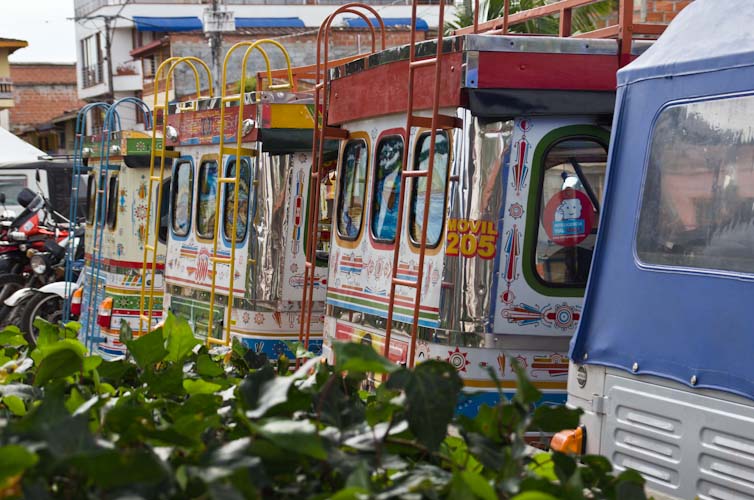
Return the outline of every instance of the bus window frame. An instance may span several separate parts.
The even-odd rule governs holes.
[[[609,144],[610,132],[596,125],[585,124],[563,126],[552,130],[540,139],[534,151],[528,196],[525,214],[524,236],[522,269],[525,280],[532,289],[542,295],[550,297],[584,297],[586,283],[579,285],[550,283],[542,279],[536,269],[536,254],[539,231],[544,183],[544,163],[551,149],[563,142],[570,140],[587,140],[597,143],[605,149],[606,155],[606,164],[609,159]]]
[[[437,249],[444,243],[445,229],[447,220],[448,194],[448,189],[450,182],[450,172],[452,165],[452,142],[451,135],[445,130],[441,130],[437,135],[444,135],[448,143],[448,156],[446,166],[446,176],[444,188],[443,206],[441,211],[442,219],[438,240],[435,244],[431,245],[427,244],[425,248],[431,250]],[[421,247],[421,242],[415,240],[411,230],[412,222],[412,216],[418,197],[418,186],[419,178],[413,178],[411,184],[407,220],[407,230],[409,242],[413,248],[417,249]],[[432,131],[424,131],[417,134],[413,149],[412,168],[413,171],[418,170],[417,160],[419,151],[420,141],[425,137],[430,137]],[[433,165],[436,172],[437,165]]]
[[[192,157],[188,156],[181,156],[174,164],[171,173],[171,187],[169,221],[169,235],[178,240],[184,240],[188,238],[193,226],[194,200],[196,195],[195,190],[196,185],[194,171],[195,165]],[[177,179],[177,169],[183,165],[188,165],[189,171],[191,176],[189,189],[191,196],[189,206],[187,210],[188,216],[187,227],[185,231],[178,232],[175,228],[175,212],[176,206],[175,201],[176,191],[178,187],[177,183],[172,182],[173,180]]]
[[[343,146],[337,171],[339,178],[335,179],[338,185],[334,224],[338,241],[353,243],[360,241],[364,231],[364,225],[366,209],[367,195],[368,193],[367,188],[369,181],[371,162],[371,145],[366,134],[352,134],[352,138],[347,141]],[[343,191],[345,179],[344,169],[345,167],[344,161],[346,150],[351,143],[363,143],[366,157],[366,165],[364,175],[362,208],[359,223],[359,229],[356,235],[352,237],[342,233],[340,227],[340,221],[343,210]]]

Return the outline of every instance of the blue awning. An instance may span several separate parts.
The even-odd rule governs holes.
[[[411,23],[411,18],[382,18],[385,27],[410,27]],[[361,18],[346,18],[345,21],[347,27],[354,28],[366,28],[368,27],[365,21]],[[416,18],[416,31],[428,31],[429,27],[427,22],[421,18]],[[370,18],[370,23],[377,28],[379,24],[375,18]]]
[[[297,17],[276,17],[274,18],[258,17],[253,18],[245,17],[235,18],[235,25],[237,29],[246,28],[301,28],[305,27],[304,21]]]
[[[177,32],[203,30],[203,26],[201,20],[197,17],[156,17],[134,16],[133,18],[137,31],[146,32]]]

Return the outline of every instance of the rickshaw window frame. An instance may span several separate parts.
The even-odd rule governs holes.
[[[106,213],[106,225],[109,230],[112,231],[116,230],[118,219],[118,207],[119,175],[112,175],[108,180],[108,187]]]
[[[158,232],[157,233],[159,243],[166,244],[169,238],[171,223],[171,213],[172,183],[172,176],[162,179],[162,191],[164,197],[166,192],[168,193],[167,200],[167,221],[165,233],[165,237],[163,239],[160,235],[162,228],[161,221],[162,223],[162,214],[159,214]],[[161,202],[161,212],[164,208],[164,199]],[[167,185],[167,191],[166,188],[166,183]]]
[[[217,177],[220,178],[221,174],[220,169],[221,163],[216,155],[208,155],[202,159],[197,170],[195,194],[197,203],[196,204],[194,212],[194,217],[196,221],[194,228],[194,232],[199,240],[208,241],[212,241],[213,237],[212,230],[215,228],[210,228],[206,234],[199,231],[199,213],[200,203],[199,201],[200,189],[202,181],[202,171],[208,164],[215,163],[217,170]],[[222,196],[219,189],[219,184],[216,184],[215,189],[216,189],[215,196],[216,196],[215,203],[218,196]],[[218,214],[216,212],[213,217],[217,218]],[[213,210],[216,205],[210,205]]]
[[[87,204],[85,218],[85,225],[93,225],[94,223],[96,207],[96,175],[90,174],[87,181]]]

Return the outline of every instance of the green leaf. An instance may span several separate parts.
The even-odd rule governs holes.
[[[329,500],[360,500],[365,498],[369,498],[369,491],[363,488],[355,487],[347,487],[338,491],[332,495],[328,496]]]
[[[158,484],[166,478],[168,472],[155,455],[147,450],[139,449],[137,450],[103,450],[74,458],[70,461],[76,469],[87,476],[96,484],[104,488],[111,488],[121,486],[135,487],[141,484]]]
[[[514,400],[526,406],[536,403],[541,397],[541,393],[529,380],[524,369],[520,365],[516,359],[512,357],[508,357],[508,360],[511,366],[515,371],[517,379],[517,389],[514,398]]]
[[[555,465],[549,453],[538,453],[532,457],[532,461],[526,467],[537,476],[548,480],[549,481],[554,482],[558,480],[554,470]]]
[[[298,421],[283,419],[269,421],[261,426],[252,426],[258,433],[278,447],[291,452],[309,456],[316,459],[325,460],[327,457],[327,453],[323,445],[320,437],[316,432],[316,428],[314,424],[308,421]]]
[[[17,445],[0,446],[0,485],[8,478],[15,476],[32,467],[38,462],[38,456],[24,447]]]
[[[285,344],[294,356],[294,358],[303,359],[301,358],[310,359],[316,357],[316,354],[310,351],[305,348],[303,342],[293,341],[284,341]]]
[[[223,374],[224,370],[220,363],[213,361],[208,354],[201,354],[197,357],[196,364],[196,368],[197,374],[203,377],[216,377]]]
[[[527,491],[514,496],[512,500],[558,500],[557,498],[549,494],[543,492],[537,491]]]
[[[184,376],[182,364],[170,364],[162,370],[157,371],[152,368],[147,369],[142,375],[142,379],[147,385],[151,393],[155,395],[181,395],[185,394],[185,390],[183,386]]]
[[[333,345],[336,363],[335,370],[340,372],[371,373],[392,373],[398,370],[399,366],[378,354],[372,347],[363,344],[351,342],[340,342],[336,341]]]
[[[83,370],[86,374],[97,368],[102,364],[103,360],[101,357],[94,355],[96,356],[88,356],[84,358],[83,365]]]
[[[528,430],[555,433],[565,429],[572,429],[578,427],[581,415],[583,411],[579,409],[571,409],[563,405],[540,405],[535,409],[532,420]]]
[[[213,383],[200,379],[193,380],[191,379],[183,380],[183,386],[187,393],[191,395],[200,394],[211,394],[221,389],[221,385]]]
[[[194,337],[190,326],[184,318],[178,317],[169,312],[165,324],[164,330],[167,341],[167,346],[168,354],[165,358],[166,361],[179,362],[189,355],[194,347],[201,344],[201,341]]]
[[[9,326],[4,329],[0,334],[0,345],[10,347],[18,347],[28,345],[28,342],[26,341],[18,328],[14,326]]]
[[[55,325],[39,317],[37,317],[33,322],[33,326],[38,329],[38,333],[36,341],[37,347],[42,348],[47,345],[53,344],[61,339],[60,329]]]
[[[24,402],[20,397],[14,395],[10,395],[2,398],[2,402],[14,415],[18,416],[22,416],[26,414],[26,408]]]
[[[241,400],[247,409],[253,409],[257,407],[260,401],[260,396],[266,383],[273,380],[277,380],[277,385],[281,385],[277,392],[283,392],[282,396],[277,396],[278,402],[284,402],[287,395],[287,391],[293,380],[288,377],[276,377],[273,368],[268,365],[260,369],[252,372],[247,375],[238,387],[238,392]]]
[[[163,360],[168,353],[165,348],[162,328],[157,328],[151,332],[127,343],[128,350],[132,355],[138,366],[143,369],[149,366],[157,363]]]
[[[133,340],[133,332],[127,321],[122,321],[119,332],[119,340],[123,345],[127,345],[127,343]]]
[[[458,470],[453,473],[451,484],[451,489],[449,494],[449,498],[458,499],[468,499],[497,500],[497,496],[494,489],[484,477],[478,473],[468,470]]]
[[[74,412],[82,405],[87,401],[80,392],[75,386],[71,391],[70,395],[65,404],[66,407],[70,413]]]
[[[455,369],[448,363],[434,360],[430,360],[420,364],[409,374],[405,385],[407,414],[410,430],[424,446],[431,450],[437,450],[447,434],[447,427],[453,417],[457,402],[458,396],[462,388],[462,382]]]
[[[121,359],[114,361],[104,361],[97,369],[98,373],[102,380],[107,380],[116,385],[120,385],[124,378],[129,372],[133,373],[137,372],[135,366],[131,363]]]
[[[347,487],[358,488],[367,492],[371,491],[371,486],[370,473],[364,461],[360,461],[356,467],[347,478],[345,485]]]
[[[67,339],[47,347],[43,350],[44,354],[36,374],[34,381],[34,386],[43,386],[49,381],[59,378],[63,378],[81,371],[83,363],[83,354],[73,345],[68,343],[77,342]]]

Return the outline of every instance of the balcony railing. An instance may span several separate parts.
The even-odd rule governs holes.
[[[96,64],[88,66],[84,66],[82,69],[82,88],[87,88],[103,83],[104,79],[103,63],[101,62]]]

